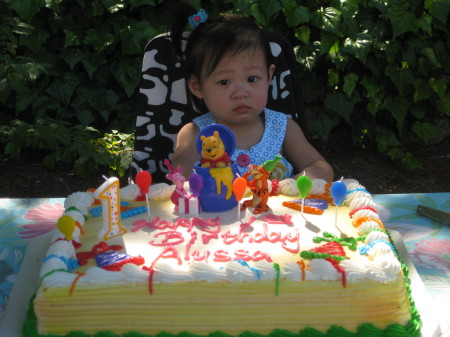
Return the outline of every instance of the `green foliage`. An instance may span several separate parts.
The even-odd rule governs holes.
[[[123,134],[116,130],[113,130],[112,133],[105,133],[103,138],[99,138],[94,141],[93,142],[99,152],[106,150],[108,154],[109,160],[109,167],[119,174],[122,178],[126,172],[131,165],[134,148],[134,134]]]
[[[101,167],[110,167],[116,174],[123,176],[131,163],[134,134],[122,134],[116,131],[99,138],[100,132],[92,127],[85,127],[79,124],[72,126],[67,122],[45,119],[39,119],[33,124],[17,120],[13,120],[10,125],[0,126],[0,140],[4,147],[5,156],[20,158],[23,150],[27,149],[26,156],[31,152],[43,154],[43,163],[47,166],[52,168],[58,162],[73,164],[75,172],[81,175],[86,175]]]
[[[219,2],[188,0],[196,6],[205,8],[211,16],[220,12],[231,11],[254,17],[263,28],[280,32],[289,38],[294,46],[303,82],[305,105],[318,114],[310,123],[310,131],[326,141],[332,129],[343,122],[351,125],[355,142],[372,140],[380,151],[404,163],[409,170],[418,167],[419,163],[406,149],[412,143],[431,143],[440,141],[439,135],[448,135],[450,130],[441,130],[449,124],[439,122],[450,117],[450,71],[449,0],[251,0],[226,0]],[[97,165],[110,165],[121,172],[128,161],[129,134],[133,132],[135,120],[134,105],[139,80],[144,46],[154,35],[167,30],[165,17],[155,7],[163,0],[0,0],[0,125],[4,125],[0,141],[6,155],[18,157],[23,149],[43,149],[52,152],[44,159],[49,166],[58,161],[73,162],[78,171],[86,171],[94,161]],[[104,155],[98,154],[98,147],[124,143],[125,148],[112,152],[103,151]],[[28,139],[13,139],[12,135],[21,136],[26,134]],[[119,157],[123,154],[125,159],[111,158],[113,152]],[[96,141],[99,134],[106,134],[102,141]],[[110,130],[118,130],[126,134],[120,136]]]
[[[4,112],[0,122],[9,124],[14,118],[31,123],[44,117],[105,129],[121,129],[131,133],[134,126],[134,97],[139,83],[143,49],[148,40],[164,29],[162,19],[154,20],[158,16],[154,7],[156,1],[123,0],[54,0],[50,1],[38,0],[0,0],[1,33],[0,92],[0,103]]]

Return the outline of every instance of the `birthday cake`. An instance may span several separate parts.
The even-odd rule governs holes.
[[[165,162],[169,172],[166,177],[174,184],[160,183],[151,185],[151,174],[141,171],[136,177],[136,183],[120,188],[117,178],[110,178],[94,192],[77,192],[66,199],[64,213],[59,220],[40,272],[40,281],[23,330],[25,336],[154,336],[162,334],[208,336],[420,336],[420,318],[410,294],[408,272],[380,219],[370,193],[355,180],[344,180],[332,183],[301,176],[296,180],[270,181],[269,176],[278,159],[251,166],[241,177],[225,153],[233,149],[233,141],[210,129],[199,137],[198,148],[208,158],[199,162],[187,182],[180,167],[174,168],[169,161]]]
[[[78,192],[66,198],[64,215],[59,222],[40,273],[41,280],[24,331],[24,336],[78,336],[74,332],[82,332],[81,336],[93,336],[100,332],[109,332],[108,336],[153,336],[159,333],[205,335],[218,333],[235,336],[250,332],[265,335],[286,333],[304,336],[379,336],[392,334],[396,336],[420,336],[420,320],[410,297],[405,266],[400,262],[394,246],[380,220],[370,194],[355,181],[345,179],[347,193],[341,207],[333,206],[329,191],[330,185],[315,179],[305,202],[299,200],[297,183],[290,179],[281,181],[276,188],[280,195],[269,197],[269,211],[256,215],[249,208],[239,213],[237,207],[222,213],[201,213],[195,216],[174,211],[174,204],[170,199],[175,189],[175,185],[153,184],[148,191],[149,201],[135,201],[140,189],[134,184],[118,190],[113,178],[107,184],[106,194],[122,201],[120,222],[109,209],[95,203],[92,192]],[[116,220],[116,227],[104,227],[104,214]],[[310,197],[317,199],[308,203]]]

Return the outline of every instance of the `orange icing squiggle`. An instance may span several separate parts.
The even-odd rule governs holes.
[[[362,225],[362,223],[366,222],[367,221],[373,221],[377,223],[380,227],[382,230],[386,230],[385,229],[381,221],[373,218],[371,217],[363,217],[356,219],[352,221],[352,225],[356,228]]]
[[[304,260],[301,260],[297,261],[297,263],[299,265],[302,275],[301,280],[304,281],[305,281],[306,273],[305,275],[305,270],[306,266]]]
[[[303,209],[305,213],[319,215],[323,214],[323,212],[321,209],[314,207],[309,206],[307,205],[303,205]],[[302,210],[302,206],[300,203],[291,201],[285,201],[281,203],[283,204],[282,205],[288,208],[294,209],[298,211],[300,211]]]
[[[330,191],[332,183],[330,182],[329,182],[325,184],[325,192],[320,194],[311,194],[306,197],[308,199],[321,199],[327,201],[328,204],[334,205],[332,196]]]
[[[85,234],[81,225],[78,221],[75,221],[75,223],[76,227],[80,230],[80,234],[83,234],[81,235]]]
[[[85,274],[80,272],[76,272],[74,273],[78,275],[77,276],[72,283],[70,288],[69,291],[69,297],[74,292],[76,284],[81,277],[85,275]]]

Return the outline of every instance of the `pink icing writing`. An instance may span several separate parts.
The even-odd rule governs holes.
[[[192,232],[191,235],[191,239],[187,245],[186,246],[185,255],[184,259],[187,261],[189,261],[190,260],[189,253],[192,246],[195,242],[197,239],[197,232]]]
[[[299,237],[299,232],[296,227],[294,234],[290,233],[287,233],[283,235],[279,232],[269,232],[268,224],[264,223],[263,226],[263,232],[251,233],[232,233],[230,230],[221,235],[221,236],[225,245],[231,245],[237,242],[241,243],[245,242],[252,243],[256,243],[269,242],[274,244],[279,242],[282,243],[282,248],[294,254],[298,253],[300,252]],[[289,247],[288,243],[293,243],[295,247]]]
[[[212,233],[220,233],[220,220],[218,217],[214,219],[207,219],[195,218],[191,219],[179,218],[175,222],[171,222],[166,220],[160,220],[160,216],[156,216],[153,220],[149,222],[144,219],[140,219],[133,222],[133,227],[131,231],[135,232],[146,227],[151,230],[165,230],[170,229],[176,231],[179,227],[186,228],[188,232],[191,232],[193,227],[195,227],[205,232]]]
[[[269,224],[282,224],[293,225],[292,218],[292,216],[287,214],[283,215],[266,214],[262,220],[268,223]]]
[[[184,242],[184,238],[181,232],[175,231],[167,231],[165,232],[160,232],[154,235],[154,238],[160,240],[153,240],[149,242],[150,245],[157,246],[176,245],[180,244]],[[158,238],[161,237],[161,239]]]
[[[268,262],[272,263],[273,261],[270,256],[266,253],[259,250],[251,254],[246,250],[239,249],[234,252],[234,257],[230,256],[229,252],[225,250],[219,250],[215,252],[214,257],[214,262],[228,262],[232,260],[242,260],[247,262],[250,261],[257,262],[265,259]]]
[[[198,233],[192,230],[194,227],[203,232],[201,238],[203,244],[207,245],[213,240],[217,240],[221,239],[224,244],[230,246],[237,242],[242,243],[256,244],[266,242],[273,244],[277,244],[281,243],[281,247],[292,254],[296,254],[300,253],[299,231],[296,227],[293,232],[283,234],[278,231],[270,231],[268,223],[264,223],[261,232],[249,233],[245,232],[257,218],[253,216],[248,222],[241,225],[238,233],[233,233],[229,230],[219,236],[221,227],[219,218],[211,219],[192,218],[192,220],[186,219],[179,219],[174,222],[160,220],[159,217],[155,217],[150,223],[145,220],[139,220],[133,223],[133,231],[138,228],[142,228],[147,227],[152,230],[162,230],[153,235],[153,240],[149,241],[150,246],[164,247],[163,252],[155,259],[151,265],[153,267],[159,259],[167,259],[174,258],[181,264],[181,258],[176,246],[182,244],[186,239],[181,232],[176,230],[181,227],[187,229],[191,236],[185,248],[183,259],[188,262],[192,259],[195,261],[204,261],[208,264],[208,259],[213,253],[213,257],[214,262],[228,262],[232,260],[254,261],[255,262],[265,260],[271,263],[273,262],[269,254],[260,250],[251,253],[244,249],[240,249],[230,252],[223,250],[218,250],[212,253],[208,250],[202,252],[195,250],[191,253],[192,248],[198,238]],[[266,216],[264,219],[270,223],[277,223],[291,224],[291,218],[287,216]]]

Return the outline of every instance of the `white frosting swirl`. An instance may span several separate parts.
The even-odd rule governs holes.
[[[55,271],[50,275],[42,279],[42,283],[43,287],[48,288],[70,287],[74,282],[78,275],[73,273],[61,271]],[[43,275],[41,271],[41,273],[41,278]]]
[[[88,209],[92,204],[94,200],[93,194],[90,192],[75,192],[66,198],[64,203],[64,207],[66,210],[71,207],[74,207],[80,211],[83,215],[87,215],[88,211]]]
[[[283,276],[286,278],[291,280],[300,282],[302,279],[302,274],[301,270],[299,266],[296,262],[288,262],[285,266],[284,264],[283,272]]]
[[[108,271],[103,269],[99,267],[89,267],[85,273],[86,277],[80,279],[79,284],[89,283],[92,284],[109,284],[113,283],[122,282],[126,280],[124,273],[120,272]]]
[[[63,260],[58,257],[60,256],[52,255],[54,256],[50,255],[48,257],[42,265],[40,272],[40,277],[42,277],[55,270],[63,270],[67,271],[68,269],[66,264]]]
[[[352,212],[361,208],[366,207],[372,207],[372,209],[375,205],[375,204],[371,198],[367,197],[359,197],[357,198],[352,200],[349,207],[350,212]]]
[[[375,221],[371,220],[368,220],[364,222],[357,228],[359,236],[360,235],[364,235],[369,233],[376,229],[380,229],[380,228],[379,224]]]
[[[321,179],[312,179],[312,186],[310,191],[309,194],[321,194],[325,193],[325,187],[327,183],[325,180]]]
[[[47,252],[47,256],[54,255],[63,256],[69,258],[75,258],[75,250],[71,242],[64,240],[59,240],[50,245],[50,246]]]
[[[144,282],[148,282],[149,276],[149,271],[144,270],[142,269],[138,266],[130,263],[131,264],[126,264],[122,266],[121,272],[125,274],[125,279],[126,277],[127,282],[133,283]]]
[[[64,212],[64,216],[65,215],[69,216],[81,225],[83,225],[85,221],[84,215],[80,212],[75,210],[72,210]]]
[[[130,185],[124,187],[120,189],[120,196],[122,200],[132,201],[135,200],[141,194],[139,186],[136,184],[128,184]]]
[[[152,185],[150,189],[149,190],[148,196],[150,200],[156,200],[158,201],[169,200],[172,194],[175,189],[175,185],[169,185],[165,183],[159,183]]]
[[[390,257],[386,257],[378,258],[374,260],[361,260],[357,261],[353,260],[345,260],[341,262],[341,267],[343,267],[346,272],[346,277],[348,281],[358,280],[365,279],[371,279],[379,282],[386,283],[395,280],[400,270],[400,264],[396,265],[395,261],[399,261],[392,256]]]
[[[291,178],[287,178],[279,182],[279,185],[278,190],[280,194],[287,196],[298,196],[299,194],[298,188],[297,188],[295,180]]]
[[[379,241],[377,241],[373,242],[371,247],[368,251],[368,256],[372,258],[374,257],[391,254],[395,256],[395,254],[392,249],[392,246],[387,241],[383,240]]]
[[[322,259],[312,259],[309,264],[309,267],[306,272],[305,279],[308,280],[320,280],[335,281],[341,278],[341,275],[329,261]]]
[[[359,185],[359,181],[355,179],[347,178],[343,179],[342,182],[346,185],[347,189],[347,190],[351,189],[351,186],[354,185]]]
[[[228,281],[228,277],[224,269],[219,269],[211,266],[205,263],[196,262],[191,265],[191,272],[194,280],[199,281],[213,282],[220,281]]]
[[[153,279],[155,283],[168,283],[187,282],[191,282],[194,280],[191,274],[187,271],[176,269],[169,265],[164,263],[159,263],[161,264],[156,264],[155,268],[155,273]]]
[[[275,269],[273,264],[266,261],[260,261],[255,263],[254,268],[259,271],[259,279],[263,281],[268,281],[275,280],[277,277],[277,273]]]
[[[256,271],[253,270],[247,266],[245,266],[240,263],[236,261],[232,261],[228,263],[227,263],[225,267],[225,272],[228,277],[230,282],[245,282],[257,280],[257,278]]]
[[[389,241],[389,239],[388,235],[384,232],[375,230],[366,235],[365,243],[371,244],[370,243],[380,240],[384,240]]]
[[[397,258],[392,254],[388,254],[390,255],[387,255],[376,257],[374,261],[383,268],[388,275],[391,275],[392,279],[396,279],[395,278],[394,276],[398,276],[401,272],[401,264]]]
[[[379,214],[369,209],[360,209],[353,214],[353,218],[356,219],[362,218],[365,217],[369,217],[378,220],[380,219]]]
[[[345,199],[343,203],[345,207],[346,206],[349,206],[353,200],[360,198],[367,198],[371,200],[372,200],[372,197],[370,193],[366,191],[347,190],[347,194]]]

